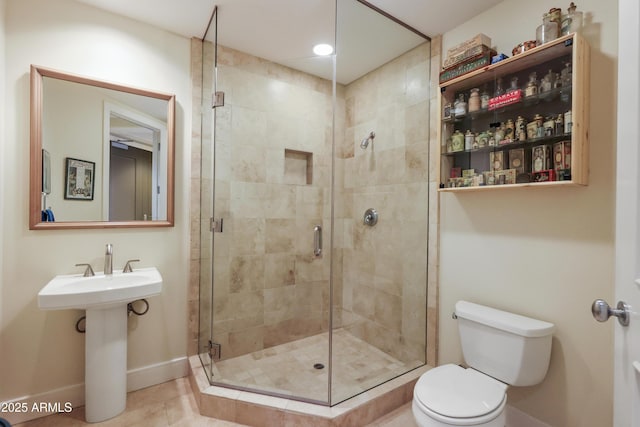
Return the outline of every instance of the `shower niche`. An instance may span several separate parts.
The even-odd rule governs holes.
[[[287,39],[304,40],[315,31],[339,53],[323,57],[310,56],[312,45],[280,51],[278,59],[265,59],[258,50],[274,32],[272,25],[245,31],[244,35],[256,37],[246,48],[224,44],[231,32],[243,32],[232,6],[218,10],[205,40],[203,99],[209,99],[212,92],[225,91],[225,105],[212,109],[204,106],[201,156],[199,314],[198,346],[200,359],[213,385],[332,406],[426,364],[427,320],[427,271],[429,171],[421,165],[428,165],[428,120],[430,96],[430,40],[361,1],[346,0],[324,3],[319,9],[291,0],[292,20],[275,34]],[[363,225],[362,212],[371,206],[386,207],[375,227]],[[211,233],[207,226],[209,218],[225,218],[224,233]],[[375,129],[375,149],[362,150],[362,137],[371,133]],[[260,2],[249,13],[256,13],[255,23],[270,11]],[[318,239],[324,242],[323,257],[313,255]],[[220,345],[215,361],[209,352],[209,341]],[[391,39],[400,41],[402,45],[388,46]]]
[[[313,185],[313,153],[289,149],[284,149],[284,181],[289,184],[300,185]]]

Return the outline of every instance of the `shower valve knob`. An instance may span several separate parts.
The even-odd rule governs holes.
[[[376,224],[378,220],[378,214],[376,210],[372,208],[370,208],[365,211],[363,219],[363,223],[366,225],[371,226],[377,225]]]

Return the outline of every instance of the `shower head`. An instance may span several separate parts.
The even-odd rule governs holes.
[[[368,146],[370,142],[372,142],[375,137],[375,132],[371,130],[370,134],[361,141],[360,146],[362,149],[366,149]]]

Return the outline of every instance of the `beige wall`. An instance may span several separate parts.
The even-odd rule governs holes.
[[[37,308],[37,292],[54,275],[79,272],[74,263],[90,262],[97,271],[102,269],[105,243],[114,243],[114,267],[120,269],[127,259],[141,258],[140,266],[157,266],[164,278],[163,294],[150,300],[151,308],[147,316],[129,319],[128,368],[139,368],[186,356],[188,253],[188,165],[190,149],[191,94],[189,71],[190,40],[68,0],[26,0],[8,2],[4,24],[6,33],[6,55],[0,56],[6,63],[6,98],[6,126],[2,127],[3,150],[0,180],[12,184],[2,188],[2,210],[2,271],[0,275],[0,361],[0,401],[15,398],[84,382],[84,336],[74,331],[74,323],[84,312],[72,310],[43,312]],[[177,94],[175,227],[150,230],[125,229],[119,230],[28,231],[29,111],[29,64],[34,64],[129,85]]]
[[[546,380],[540,385],[521,389],[511,388],[508,394],[509,404],[553,426],[580,427],[611,425],[612,416],[613,338],[613,322],[599,324],[590,315],[590,305],[596,297],[613,301],[613,271],[616,113],[617,3],[589,0],[578,3],[579,9],[587,12],[584,34],[591,46],[591,64],[590,163],[589,186],[582,188],[537,188],[462,194],[440,194],[441,245],[439,363],[462,361],[456,324],[450,317],[456,300],[465,299],[552,322],[556,324],[550,368]],[[543,13],[558,4],[550,1],[530,2],[522,0],[508,0],[443,35],[443,50],[482,32],[490,36],[498,51],[509,54],[515,45],[525,40],[535,39],[535,29]]]
[[[42,148],[50,152],[51,168],[51,192],[47,197],[47,206],[52,206],[57,221],[109,220],[103,218],[103,174],[103,137],[103,105],[105,98],[101,92],[88,90],[87,86],[46,77],[43,85]],[[95,162],[94,190],[93,199],[80,203],[76,200],[65,200],[65,180],[66,164],[64,160],[68,157]],[[77,124],[71,130],[69,123]]]

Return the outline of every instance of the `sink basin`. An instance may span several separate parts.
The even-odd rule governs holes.
[[[101,272],[91,277],[84,277],[80,275],[61,275],[57,276],[47,283],[38,294],[38,307],[45,310],[102,308],[123,303],[128,303],[143,298],[159,295],[162,289],[162,278],[159,272],[155,267],[137,269],[130,273],[114,272],[112,276],[106,276]]]

